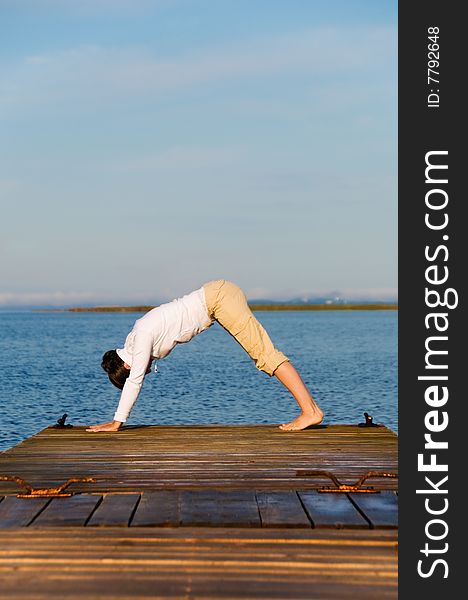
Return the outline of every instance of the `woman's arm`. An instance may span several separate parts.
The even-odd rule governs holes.
[[[117,431],[120,427],[127,419],[138,397],[151,358],[152,350],[152,337],[150,333],[146,332],[137,332],[134,340],[133,359],[129,375],[123,388],[118,406],[113,421],[90,427],[86,430],[90,432],[109,431]]]
[[[146,332],[137,332],[134,339],[133,356],[129,377],[126,380],[116,412],[114,416],[114,421],[125,422],[127,419],[138,397],[151,358],[152,348],[152,337],[150,333]]]

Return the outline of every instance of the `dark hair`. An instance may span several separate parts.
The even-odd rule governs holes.
[[[110,350],[105,352],[102,358],[101,367],[107,372],[109,379],[113,385],[120,389],[123,389],[126,380],[130,374],[130,370],[124,366],[124,361],[120,358],[115,350]]]

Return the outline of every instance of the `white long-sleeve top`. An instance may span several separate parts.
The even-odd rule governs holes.
[[[203,287],[194,292],[157,307],[151,310],[135,322],[133,329],[128,335],[123,349],[117,349],[117,353],[123,361],[131,367],[129,376],[126,381],[122,391],[120,401],[114,417],[115,421],[125,422],[138,397],[149,363],[151,359],[161,359],[167,356],[177,344],[187,342],[199,333],[212,325],[213,321],[208,314]]]

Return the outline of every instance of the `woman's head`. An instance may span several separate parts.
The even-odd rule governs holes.
[[[113,385],[120,389],[123,389],[126,380],[130,373],[128,366],[124,362],[117,354],[116,350],[110,350],[105,352],[102,358],[101,367],[107,372],[109,379]]]

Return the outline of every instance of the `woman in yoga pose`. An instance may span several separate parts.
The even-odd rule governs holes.
[[[123,348],[108,351],[103,355],[102,366],[112,383],[122,391],[119,404],[112,422],[89,426],[87,432],[116,432],[127,419],[140,391],[145,375],[150,372],[152,361],[166,357],[177,344],[187,342],[216,321],[233,336],[254,361],[258,369],[278,379],[291,393],[301,409],[301,414],[291,422],[279,426],[283,431],[297,431],[322,422],[323,414],[296,370],[287,357],[275,348],[265,330],[252,313],[243,292],[237,285],[225,280],[217,280],[207,283],[194,292],[153,309],[136,321],[132,330],[128,335]]]

